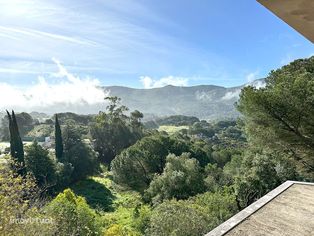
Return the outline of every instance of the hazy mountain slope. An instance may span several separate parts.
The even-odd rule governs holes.
[[[168,86],[160,88],[148,89],[138,89],[116,86],[103,87],[105,90],[110,91],[110,96],[117,96],[121,98],[123,103],[132,110],[137,109],[144,113],[159,116],[163,116],[179,114],[182,115],[195,116],[201,119],[214,119],[218,118],[235,117],[239,115],[234,106],[234,105],[238,98],[239,92],[243,86],[231,88],[227,88],[209,85],[200,85],[202,86],[184,87]]]

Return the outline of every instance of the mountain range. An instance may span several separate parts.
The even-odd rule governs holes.
[[[144,115],[144,121],[175,115],[193,116],[200,119],[213,120],[228,118],[234,118],[239,116],[235,106],[242,88],[248,85],[254,86],[258,88],[264,86],[266,82],[262,79],[244,85],[230,88],[212,85],[203,85],[187,87],[182,87],[169,85],[164,87],[147,89],[141,89],[119,86],[112,86],[100,87],[104,92],[104,96],[116,96],[121,98],[122,104],[128,107],[130,111],[137,110],[141,111]],[[36,112],[31,112],[32,117],[41,120],[51,116],[55,113],[66,112],[73,112],[79,114],[97,114],[100,110],[104,110],[106,106],[104,102],[92,105],[82,102],[82,104],[71,105],[69,104],[56,104],[36,109]],[[0,119],[5,115],[5,111],[0,111]],[[28,111],[30,110],[22,110],[18,109],[17,112]]]
[[[227,88],[219,86],[209,85],[204,85],[188,87],[181,87],[169,85],[161,88],[144,89],[140,89],[118,86],[112,86],[104,87],[104,91],[109,92],[109,96],[116,96],[121,98],[122,103],[132,110],[138,110],[144,113],[145,117],[148,119],[158,116],[180,115],[193,116],[203,119],[212,120],[224,118],[235,118],[240,114],[236,111],[235,104],[243,87],[250,85],[257,87],[264,87],[264,80],[257,80],[251,83],[236,87]]]

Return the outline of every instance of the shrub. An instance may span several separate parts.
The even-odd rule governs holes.
[[[176,156],[170,153],[167,158],[167,162],[164,171],[161,175],[157,175],[151,183],[149,187],[145,193],[145,198],[150,200],[155,204],[161,203],[163,200],[168,199],[176,198],[177,199],[186,199],[191,196],[193,196],[205,190],[205,187],[203,179],[203,174],[198,162],[196,159],[190,159],[190,153],[184,153],[180,156]]]
[[[196,236],[203,235],[209,231],[209,224],[210,220],[206,214],[197,206],[189,203],[185,201],[180,201],[172,200],[170,201],[166,201],[158,206],[153,210],[151,219],[149,227],[146,231],[146,235],[155,236]]]
[[[49,204],[46,208],[48,216],[52,217],[55,221],[58,229],[58,235],[96,235],[101,232],[101,228],[99,222],[99,216],[89,207],[84,198],[75,195],[70,189],[66,189],[55,198]]]

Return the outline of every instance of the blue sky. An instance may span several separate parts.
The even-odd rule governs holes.
[[[145,0],[52,0],[0,0],[0,83],[10,86],[19,87],[37,86],[42,80],[51,85],[66,83],[70,77],[54,76],[60,74],[60,65],[76,77],[103,85],[121,85],[139,88],[147,88],[173,84],[186,86],[202,84],[212,84],[230,87],[240,85],[252,80],[266,76],[270,70],[275,69],[297,58],[304,58],[314,54],[314,46],[302,36],[254,0]]]

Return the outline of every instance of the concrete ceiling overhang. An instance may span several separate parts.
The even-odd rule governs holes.
[[[260,3],[296,30],[313,43],[314,43],[314,0],[256,0]]]

